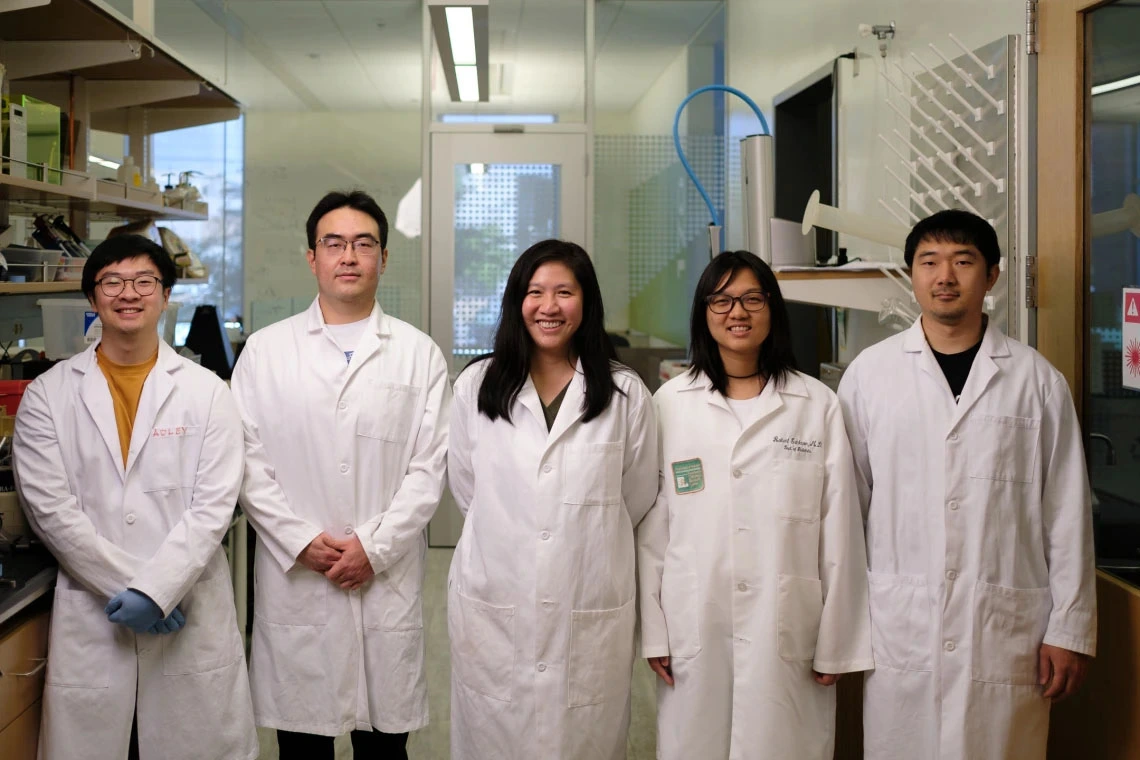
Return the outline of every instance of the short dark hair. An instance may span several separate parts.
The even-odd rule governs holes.
[[[767,308],[770,314],[769,334],[761,345],[757,369],[768,382],[782,382],[796,367],[791,338],[789,315],[776,278],[770,267],[758,257],[748,251],[738,250],[719,254],[707,265],[698,282],[692,307],[690,345],[691,375],[704,373],[718,392],[724,394],[727,389],[727,378],[719,348],[708,327],[707,314],[707,297],[717,292],[722,279],[728,276],[725,287],[743,270],[749,270],[755,275],[762,289],[767,295]]]
[[[330,191],[315,206],[307,219],[306,228],[308,248],[313,251],[316,245],[316,232],[319,221],[327,214],[341,208],[350,208],[364,213],[372,217],[377,223],[379,231],[381,249],[386,249],[388,236],[388,221],[383,211],[371,196],[360,190],[350,191]]]
[[[911,269],[918,246],[925,240],[937,242],[947,242],[975,247],[983,256],[988,270],[1000,264],[1001,252],[997,234],[993,227],[988,221],[973,213],[958,209],[950,209],[938,212],[918,222],[908,235],[905,243],[904,258],[907,267]]]
[[[138,234],[124,234],[110,237],[98,245],[87,259],[84,265],[81,282],[82,291],[89,301],[93,298],[97,274],[106,267],[124,260],[140,256],[148,256],[158,269],[164,290],[173,287],[177,279],[177,268],[168,252],[152,240]]]
[[[604,311],[601,292],[596,273],[585,250],[573,242],[550,239],[533,244],[516,261],[508,277],[503,296],[499,324],[494,337],[494,350],[487,360],[489,364],[478,393],[478,410],[492,420],[501,417],[509,422],[511,408],[528,377],[534,344],[522,317],[522,306],[532,278],[539,267],[548,263],[561,263],[571,270],[582,291],[583,309],[582,322],[572,336],[572,345],[582,364],[586,385],[583,421],[588,421],[600,415],[608,406],[615,391],[620,392],[610,374],[618,357],[604,326]]]

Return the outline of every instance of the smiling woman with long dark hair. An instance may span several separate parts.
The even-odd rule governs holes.
[[[591,758],[614,760],[625,757],[636,612],[634,530],[653,503],[658,488],[656,421],[649,393],[635,373],[617,363],[614,349],[604,329],[604,312],[597,278],[586,251],[572,243],[549,239],[531,246],[516,262],[507,281],[493,354],[471,364],[457,379],[450,426],[449,481],[457,503],[466,518],[449,576],[448,619],[452,658],[451,743],[453,760],[547,760]]]
[[[850,449],[836,395],[820,382],[794,370],[789,318],[772,269],[751,253],[738,251],[719,254],[705,269],[696,289],[691,318],[691,371],[664,384],[655,395],[661,438],[661,489],[656,504],[639,528],[639,568],[643,653],[658,676],[658,757],[662,760],[728,760],[739,756],[831,760],[834,738],[835,683],[841,673],[871,668],[865,552]]]

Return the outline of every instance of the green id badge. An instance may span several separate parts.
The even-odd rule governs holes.
[[[672,467],[675,490],[677,494],[682,495],[701,491],[705,486],[702,461],[698,458],[671,463]]]

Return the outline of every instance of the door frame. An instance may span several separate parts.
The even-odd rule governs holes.
[[[584,132],[504,133],[441,130],[431,133],[430,198],[430,228],[426,230],[429,253],[427,264],[430,271],[428,332],[444,352],[453,373],[460,368],[451,367],[453,342],[455,165],[479,162],[494,164],[554,164],[560,166],[559,236],[587,247],[589,230],[586,199],[587,189],[587,140]]]

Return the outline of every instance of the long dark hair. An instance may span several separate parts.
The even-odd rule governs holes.
[[[704,373],[711,381],[713,387],[722,394],[726,393],[728,379],[720,354],[719,345],[712,336],[707,323],[707,297],[717,292],[722,279],[727,275],[724,287],[731,283],[740,271],[751,270],[769,299],[766,307],[770,314],[770,331],[760,348],[757,370],[769,381],[783,382],[787,374],[797,369],[791,345],[790,322],[785,303],[776,278],[769,266],[751,252],[741,250],[721,253],[707,265],[697,285],[692,308],[690,345],[691,363],[690,374]]]
[[[478,394],[478,410],[492,420],[501,417],[510,422],[510,409],[529,375],[534,344],[522,317],[522,306],[532,278],[539,267],[548,263],[561,263],[571,270],[581,289],[583,302],[582,322],[571,338],[573,350],[580,359],[585,377],[584,422],[597,417],[607,408],[617,388],[611,374],[611,362],[617,362],[617,354],[604,328],[604,311],[600,288],[595,271],[585,250],[574,243],[552,239],[535,243],[521,255],[510,272],[503,295],[499,325],[495,333],[493,353],[486,359],[489,363]]]

